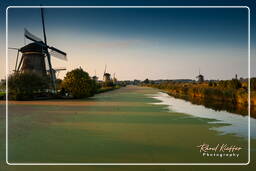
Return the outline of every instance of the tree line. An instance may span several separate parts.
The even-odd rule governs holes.
[[[88,73],[81,68],[78,68],[68,72],[67,73],[63,80],[59,79],[56,80],[57,92],[58,93],[54,93],[50,90],[52,90],[51,82],[49,77],[44,77],[32,72],[18,73],[18,72],[11,74],[8,78],[8,95],[9,99],[18,100],[29,100],[42,97],[51,97],[60,98],[64,97],[73,98],[83,98],[90,97],[97,93],[117,88],[117,85],[110,81],[106,83],[104,82],[98,82],[90,77]]]

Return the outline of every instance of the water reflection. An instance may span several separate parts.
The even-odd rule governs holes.
[[[202,105],[196,105],[184,100],[175,98],[168,95],[168,94],[161,92],[158,93],[150,96],[156,99],[160,100],[161,102],[154,104],[163,104],[168,106],[169,110],[177,112],[189,114],[194,116],[203,118],[216,119],[216,122],[209,122],[212,123],[226,123],[230,125],[219,127],[214,127],[211,129],[219,131],[224,134],[233,134],[246,138],[248,137],[248,124],[249,118],[250,117],[246,116],[239,115],[225,111],[221,111],[221,108],[218,109],[218,111],[205,107]],[[251,126],[255,127],[256,123],[256,119],[252,118],[250,118]],[[256,140],[256,133],[255,131],[251,131],[251,138],[255,138]]]

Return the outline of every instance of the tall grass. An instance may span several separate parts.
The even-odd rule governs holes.
[[[233,80],[228,80],[230,81],[221,81],[215,84],[203,83],[185,83],[169,82],[157,84],[152,83],[150,84],[146,84],[146,86],[148,86],[164,90],[170,94],[170,95],[179,96],[199,97],[201,98],[219,101],[228,102],[235,104],[244,105],[248,105],[248,89],[246,86],[242,86],[242,84],[238,82]],[[251,89],[251,103],[252,105],[256,105],[256,90]]]

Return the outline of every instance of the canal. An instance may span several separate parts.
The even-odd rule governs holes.
[[[197,105],[193,105],[188,102],[173,98],[163,93],[156,89],[150,88],[131,86],[127,86],[114,91],[98,94],[92,98],[79,100],[49,100],[41,101],[9,102],[9,120],[8,143],[9,147],[8,151],[9,157],[8,161],[12,163],[247,163],[248,159],[248,146],[247,127],[248,118],[225,112],[218,112]],[[207,145],[212,148],[224,145],[226,150],[229,147],[237,147],[242,148],[238,151],[234,151],[231,153],[227,151],[208,151],[204,153],[200,148],[201,145]],[[255,136],[253,133],[251,143],[255,144]],[[1,150],[5,149],[2,141]],[[1,128],[1,135],[5,134]],[[251,149],[254,154],[256,149]],[[3,102],[1,108],[5,107]],[[5,119],[2,114],[1,119]],[[255,119],[250,122],[255,123]]]

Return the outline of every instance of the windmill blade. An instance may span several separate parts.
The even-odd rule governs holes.
[[[53,68],[52,70],[56,72],[63,71],[67,69],[64,67],[60,67],[58,68]],[[51,70],[46,70],[48,72]]]
[[[36,36],[31,33],[25,28],[24,31],[24,36],[28,39],[35,42],[42,42],[42,40]]]
[[[11,50],[15,50],[19,51],[20,49],[19,48],[9,47],[7,48]]]
[[[20,52],[18,49],[17,54],[15,66],[15,71],[17,71],[17,65],[19,56],[19,52]]]
[[[52,50],[49,52],[52,56],[53,56],[59,59],[63,60],[67,60],[67,54],[64,52],[58,49],[53,47],[50,47],[48,48]]]
[[[64,67],[60,67],[58,68],[54,68],[54,70],[58,72],[59,71],[63,71],[67,69]]]

